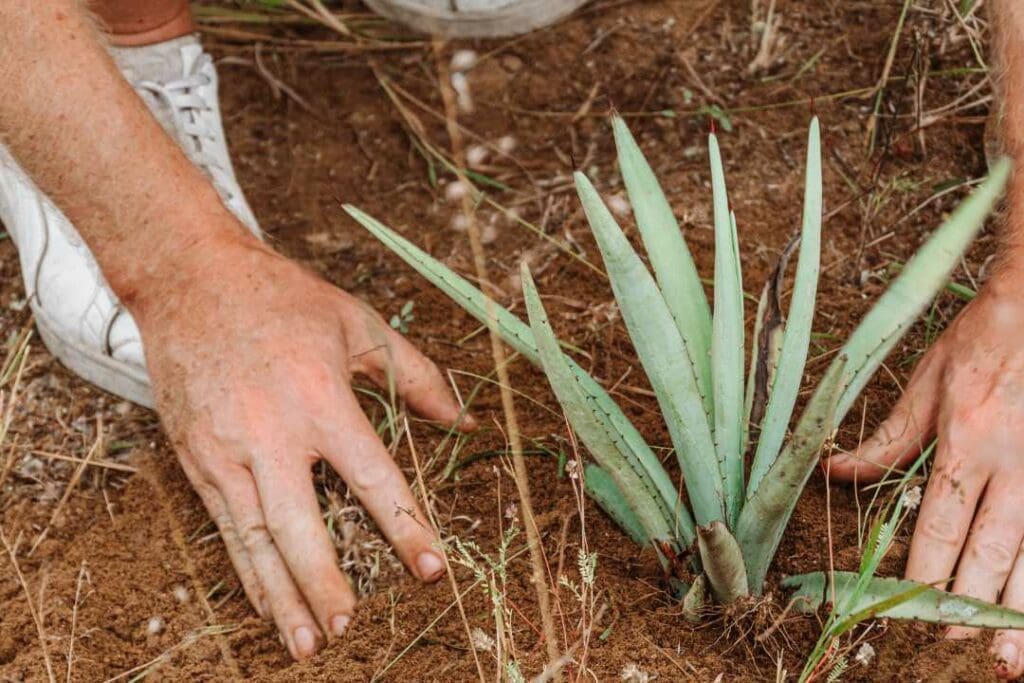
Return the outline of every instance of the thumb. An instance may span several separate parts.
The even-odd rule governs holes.
[[[943,364],[939,349],[933,347],[919,365],[902,395],[886,420],[876,429],[875,433],[852,453],[843,453],[831,457],[825,465],[831,479],[842,481],[878,481],[892,468],[900,468],[918,456],[934,434],[940,401],[940,390]]]

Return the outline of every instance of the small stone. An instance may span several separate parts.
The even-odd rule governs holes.
[[[148,621],[146,630],[149,635],[157,635],[161,633],[165,630],[165,621],[163,617],[159,616],[153,616]]]

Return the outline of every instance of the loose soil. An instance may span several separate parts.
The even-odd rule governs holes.
[[[731,110],[718,124],[739,230],[746,288],[755,294],[800,219],[804,135],[812,107],[824,129],[826,215],[816,344],[807,377],[817,379],[833,350],[880,293],[892,265],[904,262],[964,191],[958,190],[923,204],[938,191],[985,173],[982,139],[986,108],[954,110],[915,133],[916,113],[935,111],[968,90],[981,76],[940,74],[975,64],[961,29],[942,9],[912,9],[898,48],[873,154],[864,153],[870,101],[864,94],[879,78],[902,2],[781,1],[778,56],[758,75],[747,70],[758,48],[747,1],[678,2],[598,1],[559,26],[517,39],[445,47],[476,49],[481,61],[468,75],[476,112],[460,117],[471,143],[515,138],[509,154],[492,153],[477,171],[505,186],[489,195],[541,229],[560,249],[487,206],[480,207],[491,277],[503,290],[505,303],[521,311],[514,278],[520,259],[529,258],[560,337],[577,345],[583,365],[610,388],[651,444],[669,441],[603,277],[566,253],[600,262],[568,182],[573,163],[587,170],[607,196],[622,195],[606,114],[612,106],[623,112],[667,189],[702,273],[711,276],[713,253],[703,105]],[[0,526],[16,551],[57,674],[78,681],[129,680],[144,672],[153,680],[365,681],[474,681],[476,671],[449,582],[422,587],[400,572],[382,573],[346,637],[303,664],[290,662],[272,626],[259,620],[240,594],[227,557],[150,413],[103,394],[70,375],[34,340],[8,442],[11,467],[0,493]],[[479,326],[343,215],[334,198],[354,203],[385,221],[460,272],[472,273],[469,244],[443,187],[451,176],[428,162],[416,137],[449,150],[430,44],[385,51],[345,51],[328,30],[310,25],[206,23],[206,41],[220,61],[224,120],[242,184],[274,246],[392,316],[409,300],[416,303],[408,335],[451,375],[465,397],[494,366]],[[667,596],[654,555],[640,552],[588,501],[585,515],[588,544],[598,555],[596,587],[606,608],[590,642],[587,665],[595,680],[617,680],[627,664],[666,680],[775,680],[776,666],[798,673],[819,632],[816,618],[789,614],[763,643],[757,639],[780,613],[787,596],[777,591],[749,614],[718,614],[695,626]],[[446,481],[440,475],[453,450],[429,424],[412,424],[435,509],[446,532],[495,553],[516,497],[507,461],[480,457]],[[768,580],[829,567],[853,569],[859,559],[858,532],[870,493],[837,487],[829,495],[817,474],[801,499]],[[879,653],[870,666],[852,665],[844,680],[989,681],[986,639],[947,643],[933,627],[877,623],[866,636]],[[577,580],[580,522],[570,482],[559,476],[555,457],[530,456],[530,477],[550,571]],[[41,642],[22,587],[6,556],[0,564],[0,680],[46,680]],[[928,341],[961,305],[944,294],[934,309],[935,326],[917,325],[866,392],[840,437],[847,449],[883,417]],[[510,368],[521,420],[530,449],[572,450],[543,376],[519,358]],[[526,553],[509,561],[505,599],[521,670],[536,676],[545,660]],[[459,459],[504,449],[498,392],[484,383],[472,407],[485,426],[456,453]],[[4,338],[29,325],[14,247],[0,243]],[[27,552],[49,522],[77,466],[33,451],[85,458],[95,440],[101,420],[106,461],[135,466],[137,474],[90,466],[38,547]],[[456,570],[470,627],[494,633],[490,603],[467,569]],[[956,280],[968,286],[982,279],[996,240],[990,228],[980,237]],[[556,620],[563,645],[579,640],[579,606],[565,587],[557,589]],[[902,571],[910,524],[882,569],[889,576]],[[384,78],[419,123],[411,128],[380,85]],[[366,29],[402,36],[400,28],[374,24],[353,4]],[[403,443],[395,457],[412,474],[410,454]],[[494,656],[482,650],[483,668],[494,676]],[[160,633],[146,631],[152,617],[164,620]]]

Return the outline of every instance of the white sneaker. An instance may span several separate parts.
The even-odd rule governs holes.
[[[107,391],[147,407],[154,406],[140,335],[135,322],[111,291],[87,246],[61,211],[35,185],[4,147],[0,144],[0,218],[18,249],[26,292],[40,335],[48,348],[70,370]],[[167,132],[177,141],[193,163],[207,174],[227,207],[256,235],[261,235],[256,221],[238,185],[226,147],[219,108],[215,67],[195,36],[188,36],[140,48],[113,48],[111,52],[120,69]]]

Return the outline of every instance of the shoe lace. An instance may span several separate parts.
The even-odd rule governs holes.
[[[218,141],[218,132],[213,105],[203,93],[203,88],[212,82],[205,68],[213,61],[208,54],[202,54],[194,63],[189,73],[180,78],[165,82],[145,80],[136,83],[136,87],[146,91],[167,104],[176,130],[186,138],[181,144],[187,145],[185,151],[194,164],[205,172],[226,202],[233,199],[232,185],[228,170],[211,154]]]

